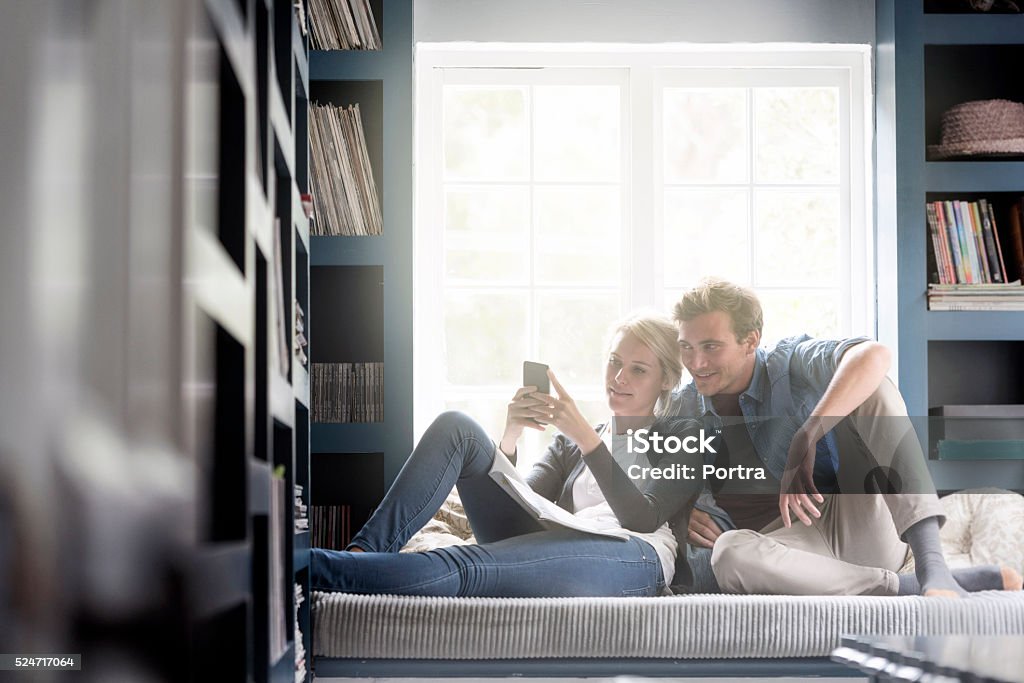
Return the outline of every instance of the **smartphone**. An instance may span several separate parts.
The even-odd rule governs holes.
[[[547,375],[548,365],[541,363],[526,361],[523,364],[523,386],[536,386],[538,391],[546,394],[550,394],[550,386],[549,379]]]

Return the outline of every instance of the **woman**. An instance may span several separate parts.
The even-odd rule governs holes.
[[[442,413],[426,431],[377,510],[345,551],[312,550],[312,589],[353,593],[486,597],[569,596],[657,596],[672,579],[678,544],[667,521],[688,510],[698,482],[674,479],[631,479],[624,470],[633,464],[648,465],[644,457],[627,451],[627,438],[610,438],[645,426],[664,435],[697,428],[694,422],[655,420],[681,376],[676,329],[665,317],[645,313],[613,325],[605,371],[605,395],[613,419],[595,429],[581,414],[573,400],[548,370],[556,396],[537,392],[535,387],[521,387],[508,404],[506,427],[497,447],[514,463],[518,441],[525,428],[541,429],[552,423],[561,432],[524,479],[535,492],[604,529],[626,530],[628,540],[562,528],[546,529],[515,503],[488,475],[497,450],[485,431],[467,415],[454,412]],[[397,552],[436,512],[453,486],[457,487],[478,544],[440,548],[422,553]],[[682,453],[663,456],[656,464],[660,468],[699,464],[699,456]]]

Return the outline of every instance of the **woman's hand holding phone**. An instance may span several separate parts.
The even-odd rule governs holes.
[[[506,425],[499,446],[503,453],[510,456],[515,453],[516,443],[526,427],[541,431],[545,430],[546,425],[535,421],[536,414],[533,410],[544,402],[534,397],[537,386],[524,386],[517,391],[511,401],[507,404]]]
[[[566,436],[580,447],[583,454],[590,453],[600,445],[600,437],[592,426],[579,410],[574,400],[559,382],[552,371],[548,369],[547,373],[556,396],[538,392],[531,395],[542,404],[531,409],[534,419],[554,425]]]

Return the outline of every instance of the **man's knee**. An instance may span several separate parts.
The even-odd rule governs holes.
[[[857,417],[906,417],[908,413],[903,397],[891,379],[885,377],[877,389],[856,408],[850,414]]]
[[[748,530],[731,530],[723,533],[715,542],[711,556],[711,565],[713,573],[723,592],[732,593],[744,592],[745,578],[757,559],[755,546],[759,537],[758,533]]]

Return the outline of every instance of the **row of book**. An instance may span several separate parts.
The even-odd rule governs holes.
[[[384,372],[384,363],[314,363],[312,367],[311,389],[312,399],[312,422],[321,423],[383,422]]]
[[[984,198],[977,201],[955,200],[928,202],[926,210],[938,284],[944,285],[967,284],[996,284],[1007,283],[1020,278],[1020,271],[1024,261],[1024,245],[1021,234],[1021,201],[1016,201],[1010,206],[1005,229],[1000,231],[993,204]]]
[[[311,234],[334,236],[382,235],[382,218],[378,194],[370,162],[358,103],[345,107],[329,104],[312,103],[309,112],[309,132],[312,190],[316,218],[311,225]]]
[[[303,634],[300,625],[300,608],[305,599],[303,588],[300,583],[295,583],[294,588],[294,604],[295,624],[294,628],[295,668],[295,679],[296,683],[303,683],[306,679],[307,668]]]
[[[351,505],[339,505],[321,506],[313,505],[311,509],[311,543],[313,547],[337,550],[344,550],[354,535]]]
[[[296,531],[309,530],[308,508],[303,499],[304,486],[295,483],[294,488],[294,525]]]
[[[312,31],[312,41],[314,49],[327,50],[381,50],[381,40],[369,0],[309,0],[309,8]]]

